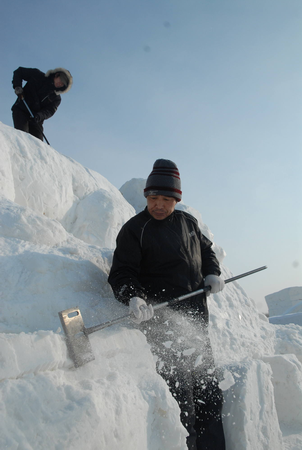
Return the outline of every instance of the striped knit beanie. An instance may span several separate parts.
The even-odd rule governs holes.
[[[154,164],[152,172],[150,174],[146,182],[146,186],[144,190],[144,196],[146,197],[152,195],[161,195],[175,198],[178,203],[181,200],[182,196],[180,175],[177,167],[175,163],[169,160],[161,159],[157,159]]]

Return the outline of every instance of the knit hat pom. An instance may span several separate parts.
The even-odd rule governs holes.
[[[151,195],[161,195],[175,198],[177,202],[181,201],[182,196],[180,175],[178,169],[176,165],[173,161],[163,159],[159,159],[154,162],[153,169],[148,178],[146,184],[144,191],[144,196],[147,197]]]

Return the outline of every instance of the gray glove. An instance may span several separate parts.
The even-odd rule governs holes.
[[[143,321],[146,321],[152,318],[154,314],[153,308],[151,304],[147,305],[145,301],[145,300],[142,299],[138,297],[134,297],[130,299],[129,306],[129,311],[136,317],[131,319],[136,323],[139,324]]]
[[[210,286],[211,287],[211,291],[209,291],[213,294],[222,291],[225,285],[224,280],[218,276],[213,274],[210,274],[205,277],[204,285],[206,286]]]
[[[23,92],[23,88],[21,87],[16,87],[14,90],[15,94],[18,96],[22,94]]]

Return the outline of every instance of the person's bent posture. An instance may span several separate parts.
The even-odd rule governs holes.
[[[223,398],[220,390],[208,333],[208,314],[206,294],[200,294],[170,306],[158,309],[154,314],[153,305],[210,286],[212,293],[218,293],[224,286],[218,261],[212,248],[212,243],[202,234],[194,217],[183,211],[175,210],[175,206],[182,196],[179,172],[176,165],[172,161],[161,159],[155,162],[151,173],[148,177],[144,194],[147,199],[147,207],[124,225],[119,233],[111,270],[108,279],[116,298],[129,306],[129,310],[150,344],[153,352],[157,357],[157,370],[167,382],[172,393],[180,406],[182,423],[188,431],[187,444],[190,450],[224,450],[225,444],[221,415]]]
[[[12,108],[14,127],[19,130],[29,133],[34,136],[43,141],[43,121],[53,116],[61,102],[61,94],[68,92],[72,86],[73,80],[71,74],[67,69],[61,68],[50,70],[44,73],[37,69],[20,67],[14,71],[12,83],[15,93],[18,97]],[[27,82],[22,88],[23,80]]]

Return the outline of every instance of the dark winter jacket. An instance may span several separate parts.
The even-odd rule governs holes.
[[[37,69],[20,67],[14,71],[12,83],[14,89],[17,87],[22,87],[22,82],[23,80],[27,82],[23,89],[23,95],[25,100],[33,114],[34,115],[39,112],[40,123],[54,115],[61,102],[61,98],[60,93],[65,93],[71,88],[72,80],[70,73],[66,69],[60,68],[44,73]],[[64,72],[67,76],[69,80],[69,86],[58,89],[56,89],[53,82],[54,75],[59,72]],[[13,112],[17,107],[29,114],[27,109],[22,99],[18,98],[12,108]]]
[[[197,220],[188,213],[176,210],[164,220],[155,220],[146,209],[129,220],[122,228],[117,238],[117,246],[114,253],[113,262],[108,281],[112,288],[117,299],[127,305],[131,297],[138,296],[156,303],[183,295],[203,287],[203,278],[209,274],[221,275],[219,263],[212,248],[212,243],[200,231]],[[184,300],[187,306],[192,305],[191,301]]]

